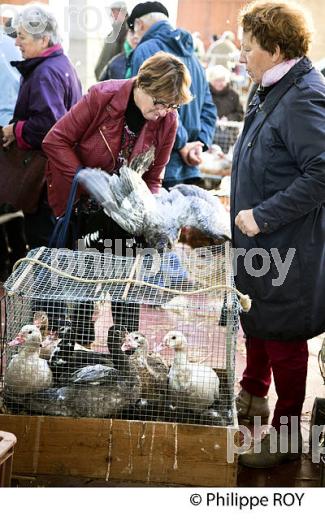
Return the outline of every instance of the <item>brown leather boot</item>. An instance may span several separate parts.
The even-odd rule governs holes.
[[[260,397],[254,396],[246,391],[247,390],[242,389],[239,393],[236,398],[236,404],[238,420],[240,423],[244,422],[252,424],[254,423],[254,417],[257,416],[261,417],[261,424],[267,424],[270,413],[270,410],[268,404],[268,397]]]

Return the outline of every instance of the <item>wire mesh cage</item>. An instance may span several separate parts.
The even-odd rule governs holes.
[[[108,253],[39,248],[32,251],[21,262],[6,283],[2,306],[4,327],[1,352],[2,380],[2,400],[6,413],[80,417],[104,417],[134,420],[159,421],[226,426],[234,424],[234,385],[236,340],[240,307],[233,280],[229,245],[225,244],[192,250],[184,248],[155,255],[142,250],[136,257],[118,257]]]
[[[220,146],[224,154],[229,154],[233,148],[242,130],[243,126],[243,122],[239,121],[226,121],[218,120],[215,134],[214,139],[214,143]]]
[[[231,172],[233,153],[234,147],[243,127],[243,122],[218,120],[216,126],[214,138],[212,146],[207,151],[202,153],[202,161],[199,167],[201,173],[202,183],[201,185],[207,190],[219,189],[221,182],[224,177],[230,176]]]

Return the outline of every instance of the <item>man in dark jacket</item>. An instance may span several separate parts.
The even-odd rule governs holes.
[[[97,81],[101,80],[101,78],[108,64],[112,59],[123,51],[124,44],[127,32],[127,25],[126,21],[127,13],[127,7],[125,1],[115,1],[110,4],[110,8],[112,24],[112,30],[107,36],[101,52],[95,67],[95,76]]]
[[[112,79],[125,79],[127,76],[128,58],[133,50],[137,44],[137,39],[135,36],[133,31],[128,30],[124,44],[123,51],[112,58],[104,69],[98,81],[104,81]]]
[[[191,90],[194,98],[191,103],[179,109],[179,125],[176,138],[170,160],[167,165],[163,185],[167,188],[180,183],[196,184],[200,182],[201,176],[198,167],[201,161],[201,153],[211,145],[215,133],[216,117],[216,109],[213,103],[204,71],[194,53],[192,36],[188,32],[178,29],[173,29],[168,20],[168,10],[159,2],[145,2],[135,6],[128,20],[129,27],[134,30],[140,41],[138,45],[131,55],[131,63],[132,75],[136,75],[139,68],[145,59],[162,50],[175,55],[183,61],[189,69],[192,80]]]

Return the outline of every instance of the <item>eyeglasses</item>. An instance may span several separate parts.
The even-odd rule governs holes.
[[[179,104],[169,104],[163,101],[152,98],[153,100],[153,105],[156,106],[160,105],[163,108],[169,110],[177,110],[179,109],[181,105]]]

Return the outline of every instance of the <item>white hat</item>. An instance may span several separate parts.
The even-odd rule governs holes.
[[[112,2],[111,2],[110,6],[109,4],[110,9],[120,9],[126,12],[128,10],[126,2],[117,0]]]
[[[222,65],[213,65],[215,66],[208,67],[206,70],[207,77],[209,82],[220,79],[225,79],[227,83],[229,83],[231,75],[229,70],[225,67]]]

